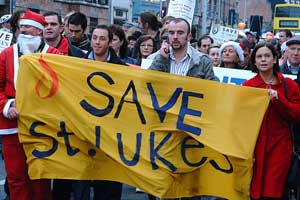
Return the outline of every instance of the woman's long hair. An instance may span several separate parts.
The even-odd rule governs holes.
[[[110,26],[110,28],[114,35],[115,35],[119,38],[121,42],[123,42],[121,46],[120,45],[119,56],[121,58],[123,58],[128,56],[128,42],[127,42],[125,33],[121,26],[113,24],[113,25]]]
[[[259,71],[255,64],[256,53],[260,48],[265,47],[271,50],[273,56],[276,60],[276,63],[273,64],[273,72],[279,72],[280,70],[278,59],[278,56],[277,51],[273,45],[269,43],[263,42],[261,42],[257,44],[251,54],[251,58],[250,60],[252,68],[252,71],[258,73]]]

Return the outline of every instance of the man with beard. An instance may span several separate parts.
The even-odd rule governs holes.
[[[211,61],[208,56],[200,52],[194,48],[189,44],[189,40],[191,39],[190,26],[188,22],[184,19],[180,18],[176,18],[171,20],[168,26],[168,41],[163,42],[160,50],[160,54],[155,57],[149,69],[153,70],[166,72],[171,74],[175,74],[185,76],[189,76],[201,78],[203,79],[214,80],[214,74]]]
[[[176,18],[171,20],[168,26],[168,41],[164,41],[161,45],[160,54],[156,55],[149,69],[153,70],[160,71],[183,76],[190,76],[199,78],[203,79],[214,80],[214,74],[211,60],[207,55],[200,52],[194,48],[189,44],[189,40],[191,39],[190,26],[188,22],[184,19],[180,18]],[[183,200],[195,199],[194,200],[203,198],[201,197],[192,197],[188,198],[179,198]],[[172,199],[163,199],[166,200],[174,200]]]
[[[24,15],[20,20],[20,33],[17,39],[17,43],[3,50],[0,55],[0,106],[2,114],[0,116],[0,133],[2,136],[3,149],[4,159],[11,200],[39,200],[41,199],[46,200],[51,199],[51,181],[44,179],[30,180],[28,173],[28,167],[26,161],[26,156],[17,134],[18,132],[17,126],[18,112],[16,108],[15,98],[16,90],[16,83],[19,66],[19,57],[25,54],[32,53],[59,53],[58,50],[46,44],[42,39],[43,30],[46,23],[44,17],[37,13],[27,10]]]

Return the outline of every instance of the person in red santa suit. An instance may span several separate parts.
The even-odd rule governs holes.
[[[58,50],[46,44],[42,39],[43,30],[46,23],[43,15],[27,10],[20,20],[20,33],[17,39],[17,43],[3,50],[0,55],[0,109],[2,113],[0,116],[0,135],[2,135],[3,150],[4,160],[10,194],[10,200],[51,200],[51,184],[50,180],[46,179],[30,180],[28,173],[28,167],[26,163],[26,156],[22,144],[19,142],[17,124],[18,112],[15,103],[16,83],[19,66],[19,57],[29,53],[54,53],[59,54]]]

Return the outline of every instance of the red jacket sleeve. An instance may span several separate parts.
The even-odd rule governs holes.
[[[6,62],[8,59],[7,55],[8,56],[7,52],[8,52],[7,50],[3,50],[0,54],[0,110],[1,114],[3,113],[3,109],[8,100],[6,95],[5,92],[6,74],[6,67],[7,63]]]
[[[287,99],[285,96],[284,90],[278,90],[278,99],[273,98],[271,102],[274,106],[284,118],[296,122],[300,122],[300,94],[298,86],[294,81],[288,78],[286,78],[287,95],[288,97]]]

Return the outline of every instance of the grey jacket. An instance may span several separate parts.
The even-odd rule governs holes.
[[[208,56],[202,53],[190,46],[187,48],[191,48],[192,56],[191,54],[191,59],[187,75],[188,76],[205,79],[212,80],[214,80],[214,73],[212,63]],[[170,58],[166,58],[164,57],[159,54],[157,54],[154,59],[149,69],[157,71],[160,71],[170,73]]]

